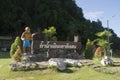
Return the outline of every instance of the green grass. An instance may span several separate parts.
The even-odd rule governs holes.
[[[102,67],[106,68],[110,70],[114,70],[112,71],[118,72],[119,71],[120,73],[120,58],[118,58],[112,57],[114,58],[110,58],[114,61],[114,65],[113,66],[109,66],[105,67],[104,66]],[[93,62],[98,65],[101,66],[102,66],[102,65],[98,59],[93,59]],[[115,62],[116,62],[116,63],[115,64]],[[118,63],[119,63],[119,64],[118,65]]]
[[[85,66],[84,66],[80,68],[71,67],[66,70],[62,72],[60,72],[54,69],[41,69],[37,70],[23,71],[11,71],[9,68],[9,63],[12,61],[9,56],[9,53],[6,53],[0,52],[0,80],[120,80],[120,76],[119,75],[115,75],[114,73],[114,75],[102,73],[103,72],[98,72],[89,67]]]

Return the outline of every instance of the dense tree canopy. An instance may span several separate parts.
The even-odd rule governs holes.
[[[92,40],[96,38],[95,33],[102,31],[105,29],[102,25],[101,21],[91,21],[84,18],[84,15],[82,11],[82,8],[80,8],[75,4],[75,0],[0,0],[0,35],[7,35],[14,36],[21,35],[21,34],[23,31],[25,26],[28,25],[29,25],[33,32],[43,31],[44,29],[49,27],[51,26],[55,26],[56,28],[57,36],[58,40],[73,40],[73,36],[76,32],[77,33],[80,35],[82,43],[85,45],[88,38]],[[112,42],[116,44],[113,45],[112,44],[113,49],[116,45],[119,45],[118,49],[120,48],[120,44],[119,40],[120,40],[112,30],[109,30],[113,33],[113,37],[111,39]]]

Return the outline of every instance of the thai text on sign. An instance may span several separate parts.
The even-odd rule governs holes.
[[[36,49],[80,49],[81,48],[81,44],[78,42],[62,41],[42,41],[34,40],[33,45],[33,47],[34,51]]]

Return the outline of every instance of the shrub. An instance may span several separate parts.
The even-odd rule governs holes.
[[[101,59],[104,55],[103,48],[102,47],[98,47],[95,52],[94,54],[96,58]]]
[[[17,50],[15,52],[12,57],[15,61],[21,61],[21,50],[20,46],[17,46]]]
[[[85,58],[90,59],[94,58],[93,57],[93,46],[92,41],[91,41],[88,39],[85,50]]]
[[[56,41],[57,40],[56,33],[56,28],[53,26],[49,27],[48,29],[44,29],[42,32],[44,35],[45,33],[45,40],[50,41]]]
[[[21,49],[21,40],[19,36],[18,35],[15,39],[15,40],[12,44],[10,50],[10,56],[12,57],[15,53],[19,45]]]

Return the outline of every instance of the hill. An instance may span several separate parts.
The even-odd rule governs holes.
[[[96,38],[95,33],[102,31],[105,29],[102,25],[101,21],[100,20],[96,21],[91,21],[84,18],[84,15],[82,11],[82,8],[80,8],[75,4],[75,0],[19,0],[21,1],[15,0],[0,0],[0,34],[3,35],[10,35],[12,36],[21,35],[26,25],[29,25],[31,28],[33,32],[38,32],[43,30],[51,26],[55,26],[57,31],[57,36],[58,40],[63,40],[61,41],[69,40],[73,40],[73,36],[76,32],[77,33],[80,35],[81,39],[83,45],[85,45],[88,38],[92,40]],[[116,49],[120,49],[120,41],[119,43],[120,38],[117,37],[117,36],[112,29],[109,30],[112,32],[113,36],[111,39],[112,44],[113,42],[112,48]]]

